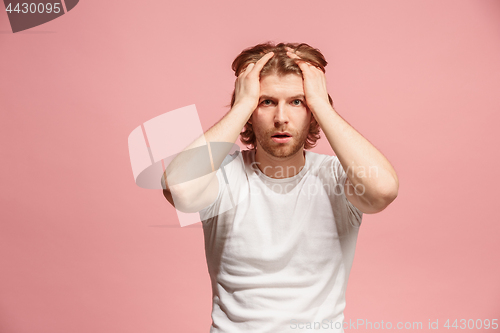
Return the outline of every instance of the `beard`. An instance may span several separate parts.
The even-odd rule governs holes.
[[[273,141],[271,136],[276,132],[279,131],[275,128],[268,130],[262,131],[254,128],[255,135],[258,143],[259,143],[263,150],[272,156],[279,158],[286,158],[292,156],[298,152],[304,145],[306,141],[307,137],[309,133],[309,126],[302,131],[292,131],[289,129],[280,129],[279,132],[289,132],[292,136],[289,142],[283,143],[278,143]]]

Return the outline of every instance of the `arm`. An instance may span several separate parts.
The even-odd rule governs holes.
[[[382,211],[397,197],[399,184],[398,178],[394,169],[387,159],[375,147],[340,116],[329,103],[322,106],[314,106],[316,111],[312,111],[341,163],[348,177],[344,186],[345,195],[350,202],[362,212],[370,214]]]
[[[210,151],[210,161],[201,154],[193,154],[194,148],[206,146],[208,142],[224,142],[234,144],[243,128],[258,104],[260,92],[260,71],[265,64],[274,54],[270,52],[256,62],[249,64],[236,80],[235,85],[235,103],[229,112],[218,122],[179,154],[175,158],[167,167],[163,176],[164,186],[163,194],[167,200],[179,210],[185,212],[197,212],[211,203],[216,199],[219,188],[218,180],[214,171],[218,169],[230,150],[232,145],[228,144],[227,149],[223,148],[216,152]],[[188,181],[190,170],[204,168],[203,172],[204,176]]]
[[[376,213],[382,211],[397,197],[399,185],[398,177],[393,167],[383,154],[379,151],[338,114],[329,102],[326,87],[326,79],[322,70],[303,61],[297,61],[304,77],[304,90],[307,104],[319,124],[342,165],[348,177],[344,187],[346,197],[354,206],[364,213]],[[290,57],[300,59],[296,54],[288,52]]]

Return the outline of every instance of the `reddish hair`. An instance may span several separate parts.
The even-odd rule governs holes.
[[[250,47],[242,51],[235,59],[231,65],[236,77],[251,63],[255,63],[268,52],[274,52],[274,56],[265,64],[260,73],[260,78],[270,75],[284,76],[290,74],[294,74],[302,76],[302,72],[293,59],[287,56],[287,47],[291,48],[304,60],[319,68],[324,72],[327,62],[320,51],[304,43],[280,43],[276,45],[271,42],[267,42]],[[309,128],[309,132],[303,149],[310,149],[316,146],[317,141],[320,137],[320,126],[312,114],[312,120]],[[256,137],[251,123],[247,122],[243,130],[240,134],[240,141],[252,149],[256,148]],[[233,107],[235,100],[235,91],[233,90],[230,107]],[[329,102],[333,107],[333,101],[328,93]]]

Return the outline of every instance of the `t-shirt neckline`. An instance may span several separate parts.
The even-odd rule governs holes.
[[[258,167],[254,168],[252,168],[257,175],[262,179],[268,182],[281,183],[291,182],[296,180],[302,178],[309,168],[310,160],[309,151],[305,150],[304,149],[305,154],[304,159],[305,157],[305,163],[303,168],[295,175],[291,177],[283,178],[277,179],[279,178],[272,178],[264,174]],[[256,163],[255,159],[256,149],[252,149],[254,150],[251,150],[251,163]]]

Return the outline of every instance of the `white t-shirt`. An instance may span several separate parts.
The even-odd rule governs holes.
[[[224,163],[230,162],[223,168],[216,171],[219,182],[219,192],[215,202],[199,212],[204,233],[207,264],[212,284],[213,300],[211,332],[227,333],[254,332],[264,333],[293,332],[342,332],[343,312],[345,305],[345,292],[352,262],[362,213],[348,201],[344,193],[344,185],[347,175],[337,157],[305,151],[305,165],[296,176],[280,179],[273,179],[262,173],[255,163],[255,150],[245,150],[227,156]]]

